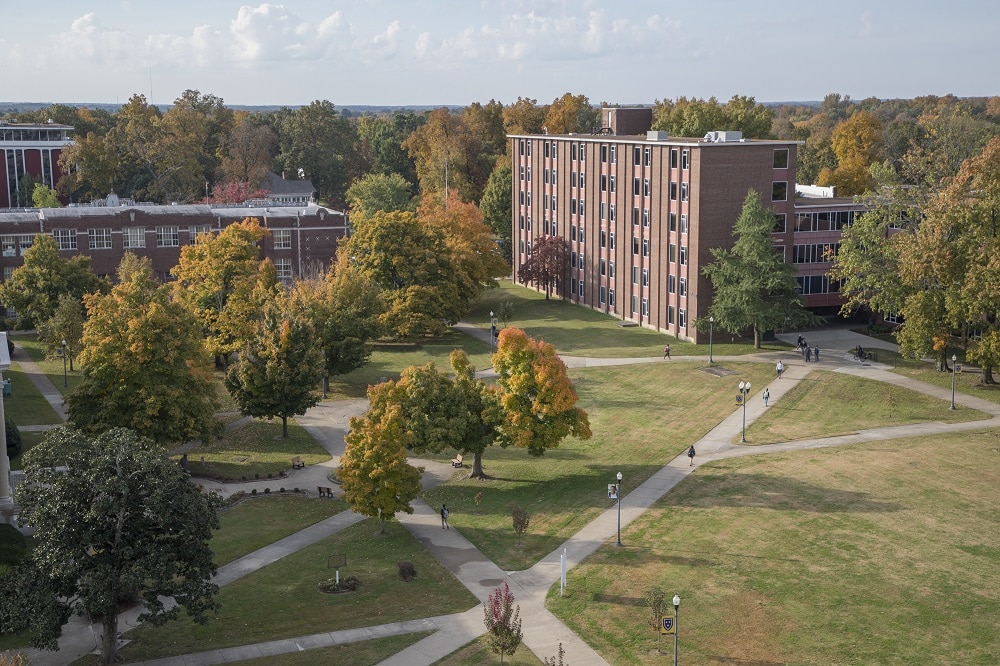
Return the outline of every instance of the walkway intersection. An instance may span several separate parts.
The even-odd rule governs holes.
[[[397,519],[445,567],[482,602],[502,582],[508,582],[521,609],[525,646],[541,659],[555,656],[561,643],[568,661],[576,666],[604,665],[608,662],[544,607],[549,589],[560,580],[560,558],[565,553],[568,571],[615,538],[618,522],[618,505],[605,511],[532,567],[518,572],[504,572],[475,548],[457,529],[442,531],[438,513],[418,498],[412,515],[400,514]],[[929,423],[870,429],[856,434],[749,447],[732,444],[742,425],[743,409],[737,409],[695,444],[698,454],[693,468],[682,453],[621,499],[621,525],[625,527],[701,465],[713,460],[783,451],[834,446],[881,439],[1000,427],[1000,405],[957,393],[956,403],[991,414],[991,419],[951,424]],[[367,640],[385,636],[430,631],[430,635],[382,662],[385,666],[416,666],[433,664],[485,633],[482,607],[478,605],[462,613],[296,637],[143,662],[155,666],[185,666],[218,664]],[[787,369],[780,380],[769,382],[770,402],[777,402],[815,368],[846,373],[901,386],[945,400],[950,399],[950,391],[889,372],[877,363],[859,363],[850,357],[855,346],[891,348],[896,347],[841,328],[808,332],[810,345],[820,345],[822,361],[806,364],[794,350],[735,357],[714,357],[719,361],[754,361],[772,364],[781,359]],[[328,484],[327,475],[338,465],[350,416],[363,412],[365,400],[321,404],[297,419],[331,454],[332,460],[291,473],[286,484],[309,489]],[[363,518],[345,511],[221,567],[214,582],[222,586],[359,521]],[[59,652],[30,651],[31,664],[65,665],[92,651],[99,643],[100,626],[77,621],[65,627]],[[661,362],[658,356],[630,359],[562,358],[570,368]],[[453,471],[448,464],[429,460],[410,460],[426,469],[422,483],[425,488],[449,479]],[[47,398],[58,393],[30,361],[16,359]],[[223,484],[208,482],[203,485],[224,495],[261,486],[265,483]],[[751,423],[766,410],[757,390],[746,404],[746,423]],[[488,342],[489,331],[462,322],[456,329]],[[122,630],[135,625],[136,610],[122,617]],[[793,343],[796,333],[778,336]],[[701,357],[675,357],[675,360],[705,360]]]

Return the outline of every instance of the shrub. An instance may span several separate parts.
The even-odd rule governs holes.
[[[264,494],[270,494],[271,491],[269,487],[265,487],[264,492]]]
[[[260,475],[259,473],[255,473],[254,476],[255,480],[259,480],[260,479]]]
[[[23,558],[27,552],[27,540],[17,529],[10,525],[6,524],[0,524],[0,566],[17,564]]]
[[[565,651],[561,642],[560,641],[557,655],[543,660],[543,666],[565,666],[564,661]]]
[[[285,493],[286,491],[287,490],[283,487],[281,487],[279,491],[281,493]]]
[[[5,424],[7,448],[7,456],[13,457],[19,454],[22,446],[22,442],[20,432],[15,423],[5,415]]]
[[[652,587],[646,591],[644,599],[652,614],[652,627],[658,632],[660,628],[661,620],[667,607],[667,594],[661,587]]]
[[[258,494],[257,493],[257,489],[255,488],[251,490],[251,494],[254,495]]]
[[[330,594],[335,593],[351,591],[355,591],[360,587],[360,582],[357,577],[352,575],[341,580],[338,584],[335,578],[331,578],[323,581],[317,586],[321,592]]]
[[[518,505],[514,505],[511,510],[512,524],[515,532],[520,537],[530,524],[530,517],[528,513]]]
[[[405,582],[409,582],[416,578],[417,574],[413,563],[408,561],[399,561],[397,563],[400,579]]]

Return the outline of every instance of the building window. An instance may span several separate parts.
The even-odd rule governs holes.
[[[612,223],[616,221],[616,203],[611,203],[609,207],[609,219]]]
[[[636,237],[632,237],[632,255],[639,255],[639,239]]]
[[[642,253],[644,257],[648,257],[650,253],[650,242],[648,238],[644,238],[642,242]]]
[[[649,268],[642,268],[642,286],[649,286]]]
[[[531,157],[532,153],[532,142],[529,141],[526,146],[527,150],[527,156]],[[530,174],[528,177],[529,181],[530,179]]]
[[[774,149],[773,168],[778,169],[788,169],[788,163],[789,153],[788,149]]]
[[[679,261],[680,265],[687,265],[687,247],[682,245],[679,251]]]
[[[188,229],[189,238],[188,243],[192,245],[196,244],[199,235],[211,232],[211,225],[190,225]]]
[[[558,155],[558,146],[557,142],[553,141],[551,142],[552,152],[552,157],[557,159]]]
[[[681,307],[678,311],[678,326],[681,328],[686,328],[687,324],[686,317],[686,309]]]
[[[676,277],[673,275],[668,275],[667,285],[667,289],[668,293],[676,293]]]
[[[526,229],[529,233],[532,229],[532,219],[530,215],[529,214],[526,218]]]
[[[543,143],[543,152],[545,158],[549,157],[549,145],[546,141],[546,143]]]
[[[643,192],[644,196],[650,196],[651,190],[650,183],[650,179],[643,179]]]
[[[607,206],[606,202],[600,202],[600,209],[599,216],[601,220],[607,219]]]
[[[631,313],[633,316],[637,313],[638,307],[638,295],[632,295],[631,300]]]
[[[554,186],[555,185],[557,184],[557,171],[558,170],[554,169],[552,170],[552,174],[551,181]]]
[[[585,243],[585,227],[581,225],[579,229],[579,242],[583,243],[584,241]]]
[[[525,221],[523,213],[522,215],[519,215],[519,228],[523,230],[525,227]]]
[[[647,297],[643,297],[641,301],[642,307],[641,314],[645,317],[649,317],[649,301]]]
[[[777,181],[772,183],[772,201],[787,201],[787,182],[783,181]]]
[[[277,229],[272,231],[274,244],[274,249],[291,249],[292,245],[291,236],[291,229]]]
[[[602,163],[606,163],[608,160],[608,145],[602,145],[600,150],[601,160]]]
[[[577,199],[575,198],[571,198],[570,201],[570,213],[574,215],[576,214],[578,209],[577,204]]]
[[[669,182],[669,199],[673,201],[677,201],[677,196],[678,190],[676,182]]]
[[[607,247],[607,233],[603,228],[600,232],[600,239],[599,243],[601,248]]]
[[[579,282],[579,296],[582,300],[583,299],[585,295],[585,284],[582,278]]]
[[[526,179],[527,181],[531,181],[532,177],[532,172],[531,167],[529,164],[526,168]]]
[[[672,243],[668,247],[668,263],[672,263],[676,262],[676,245]]]
[[[575,242],[577,239],[577,227],[576,225],[572,225],[570,229],[570,240]]]
[[[636,167],[641,164],[641,154],[642,152],[640,147],[636,146],[633,150],[633,163]]]
[[[679,296],[687,296],[687,278],[683,277],[679,277]]]
[[[604,305],[606,301],[606,287],[603,285],[599,287],[599,304]]]
[[[608,262],[608,277],[610,278],[614,278],[615,276],[615,263],[613,260]]]
[[[643,227],[650,227],[650,210],[647,208],[643,208]]]
[[[614,233],[613,231],[609,233],[609,249],[611,250],[615,250],[616,246],[616,242],[615,231]]]
[[[545,236],[550,234],[550,224],[548,219],[543,220],[543,228]]]
[[[179,240],[178,227],[174,226],[162,226],[156,228],[157,247],[179,247]]]
[[[689,200],[688,193],[688,183],[684,182],[681,185],[681,201],[685,201],[685,202]]]
[[[126,249],[145,248],[145,229],[142,227],[126,227],[122,229],[123,237],[123,247]]]
[[[601,276],[607,276],[607,261],[603,258],[599,260],[599,272]]]
[[[579,142],[579,157],[581,162],[587,161],[586,160],[585,144],[581,142],[580,144]]]
[[[608,303],[611,308],[613,308],[616,306],[615,291],[614,289],[609,289],[608,294]]]
[[[636,197],[640,194],[641,190],[641,180],[637,177],[633,179],[633,193]]]
[[[610,148],[610,159],[611,163],[616,163],[617,161],[617,146],[613,145]]]
[[[616,192],[616,175],[610,175],[609,180],[609,190],[612,194]]]
[[[577,144],[571,144],[571,160],[576,160],[577,158]]]
[[[571,171],[570,183],[573,188],[577,187],[578,183],[577,172],[575,171]]]
[[[549,176],[550,172],[547,168],[543,170],[543,182],[547,185],[550,181]]]
[[[570,264],[571,268],[576,266],[577,258],[577,254],[574,250],[571,254]]]
[[[584,270],[585,266],[585,257],[584,253],[581,252],[578,256],[578,267],[580,270]]]
[[[772,229],[772,233],[784,233],[786,230],[786,214],[782,213],[778,213],[774,214],[775,221]]]
[[[605,193],[608,189],[608,176],[603,174],[602,174],[600,178],[600,190]]]
[[[633,225],[638,225],[640,221],[640,211],[638,207],[634,208],[633,207],[632,220]]]
[[[668,215],[668,231],[673,232],[677,230],[677,217],[676,213],[670,212]]]
[[[680,233],[684,234],[688,233],[688,218],[687,214],[680,214]]]
[[[686,170],[689,168],[689,150],[685,149],[681,151],[681,169]]]
[[[75,229],[53,229],[53,235],[56,241],[58,250],[77,250],[77,233]]]
[[[677,168],[678,164],[678,151],[675,147],[675,149],[671,149],[670,154],[670,168]]]
[[[107,249],[112,249],[111,232],[111,228],[101,228],[97,229],[88,229],[88,246],[90,250]]]
[[[675,309],[672,305],[667,307],[667,321],[668,325],[673,325],[675,320]]]
[[[644,166],[651,166],[651,150],[648,146],[644,150]]]
[[[571,295],[575,295],[577,290],[577,282],[576,278],[571,278],[570,283],[570,291]]]
[[[283,258],[275,258],[274,261],[278,279],[288,280],[292,278],[292,266],[290,258],[285,257]]]

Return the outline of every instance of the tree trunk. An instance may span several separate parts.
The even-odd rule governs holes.
[[[993,369],[991,365],[984,365],[982,372],[982,379],[983,383],[991,385],[997,383],[994,378],[992,372]]]
[[[755,322],[753,326],[754,342],[754,346],[757,350],[761,348],[761,334],[758,326]]]
[[[386,521],[384,517],[380,517],[380,529],[379,534],[384,535],[386,532]]]
[[[287,416],[282,416],[282,438],[288,438]]]
[[[102,620],[103,629],[102,644],[102,659],[104,664],[112,664],[118,662],[118,658],[117,649],[118,645],[117,632],[117,608],[107,609]]]
[[[482,465],[482,453],[480,452],[474,453],[472,471],[469,478],[486,478]]]

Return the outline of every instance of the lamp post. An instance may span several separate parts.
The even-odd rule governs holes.
[[[957,357],[954,353],[951,358],[952,362],[952,374],[951,397],[951,401],[950,410],[955,410],[955,383],[956,365]]]
[[[741,443],[746,443],[745,432],[746,410],[747,395],[749,395],[751,388],[751,384],[749,381],[745,382],[741,381],[738,386],[743,406],[743,417]]]
[[[497,331],[497,320],[495,316],[493,311],[490,311],[491,329],[491,334],[490,338],[491,344],[491,354],[495,353],[495,347]]]
[[[678,629],[679,629],[677,621],[678,612],[681,599],[680,599],[679,595],[675,594],[672,600],[675,612],[674,617],[674,666],[677,666],[678,662]]]
[[[68,388],[67,361],[67,343],[64,338],[61,342],[63,360],[64,364],[64,388]]]
[[[618,501],[618,515],[617,546],[622,547],[623,545],[621,539],[621,495],[622,493],[621,484],[623,476],[621,472],[618,472],[616,476],[617,480],[617,491],[616,493]]]
[[[713,362],[713,340],[714,320],[714,316],[710,316],[709,320],[710,322],[710,332],[709,347],[710,355],[709,361],[711,365]]]

